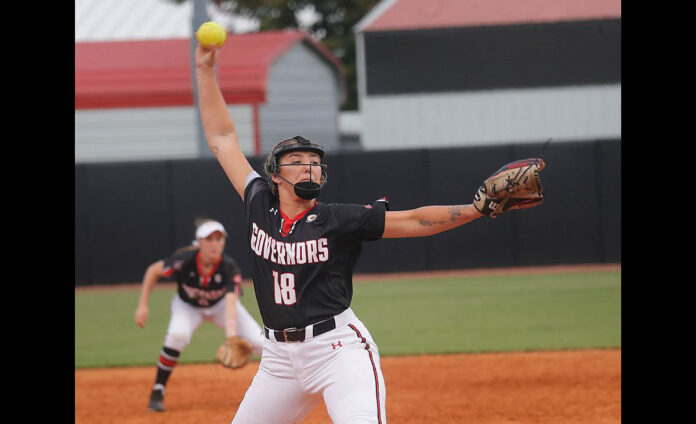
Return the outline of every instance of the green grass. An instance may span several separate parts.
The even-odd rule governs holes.
[[[355,284],[352,308],[367,327],[378,345],[382,356],[414,354],[571,349],[582,348],[615,348],[621,346],[621,280],[620,271],[600,271],[550,274],[476,277],[449,277],[415,280],[369,282]],[[169,303],[176,290],[156,288],[150,297],[150,316],[144,330],[136,326],[133,317],[140,289],[95,292],[75,291],[75,368],[90,367],[154,365],[163,341],[169,318]],[[216,348],[223,339],[223,331],[207,321],[194,333],[191,343],[180,356],[180,363],[212,362]],[[249,286],[241,301],[256,320],[261,322],[253,291]]]

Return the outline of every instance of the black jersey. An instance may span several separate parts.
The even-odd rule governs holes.
[[[386,199],[381,199],[372,205],[317,203],[311,208],[295,217],[286,217],[279,209],[278,197],[273,195],[266,180],[258,176],[247,184],[244,198],[247,222],[247,235],[250,242],[255,292],[263,323],[268,328],[280,330],[293,327],[300,328],[323,320],[342,312],[350,306],[353,292],[352,272],[361,250],[361,242],[380,239],[384,231]]]
[[[234,259],[224,253],[220,260],[211,273],[206,275],[201,271],[199,249],[191,249],[172,254],[169,258],[164,260],[164,277],[173,277],[177,280],[178,294],[182,300],[196,307],[209,307],[220,301],[228,291],[241,296],[241,274],[240,269]]]

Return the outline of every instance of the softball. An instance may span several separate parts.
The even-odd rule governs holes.
[[[215,22],[210,21],[202,24],[198,29],[196,36],[200,44],[204,47],[212,47],[213,45],[220,49],[223,46],[226,40],[227,34],[226,30],[222,26]]]

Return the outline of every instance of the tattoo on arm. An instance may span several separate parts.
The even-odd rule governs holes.
[[[462,211],[461,207],[453,206],[448,209],[449,217],[449,222],[456,222],[458,218],[462,216]],[[425,226],[430,227],[434,225],[441,225],[447,223],[447,220],[432,221],[424,219],[419,219],[420,226]]]
[[[419,222],[422,226],[427,226],[429,227],[438,224],[443,224],[447,221],[430,221],[422,219],[420,219]]]
[[[455,222],[462,214],[461,208],[459,207],[450,207],[448,211],[450,215],[450,221]]]

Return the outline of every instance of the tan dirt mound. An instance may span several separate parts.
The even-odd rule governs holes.
[[[434,423],[457,423],[498,424],[525,423],[604,424],[621,422],[621,349],[533,352],[385,357],[381,359],[382,369],[386,382],[387,412],[388,422],[395,424]],[[100,369],[80,369],[75,371],[75,405],[76,423],[86,424],[113,423],[165,423],[169,424],[230,423],[239,404],[258,367],[258,362],[254,362],[239,370],[232,371],[215,364],[178,365],[168,382],[164,413],[147,411],[149,392],[155,378],[155,366]],[[305,419],[304,424],[332,423],[322,403]]]

